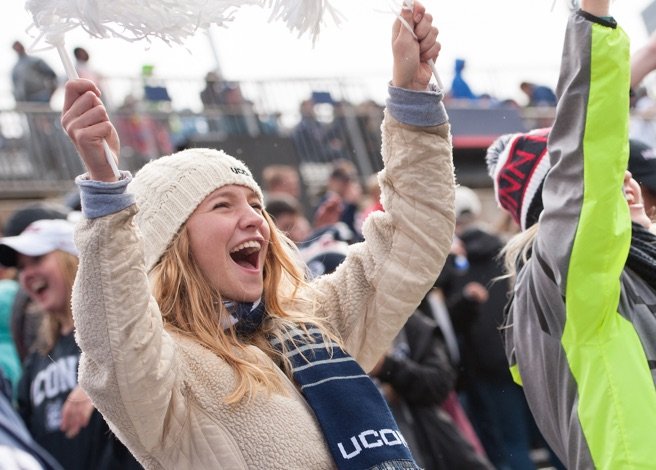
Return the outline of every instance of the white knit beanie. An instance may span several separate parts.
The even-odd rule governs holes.
[[[145,266],[148,273],[155,266],[180,229],[201,202],[212,192],[224,186],[233,184],[249,187],[263,200],[261,189],[244,163],[219,150],[194,148],[160,158],[148,163],[137,173],[128,187],[128,191],[134,195],[139,209],[135,219],[144,239]]]

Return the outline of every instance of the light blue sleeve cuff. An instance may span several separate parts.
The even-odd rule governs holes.
[[[109,215],[120,211],[134,204],[135,200],[134,196],[126,191],[127,186],[132,179],[131,173],[127,171],[121,171],[119,180],[112,183],[90,180],[88,173],[78,176],[75,181],[80,190],[82,212],[85,218],[92,219]]]
[[[431,89],[426,91],[417,91],[400,88],[391,85],[388,87],[389,97],[386,103],[388,111],[398,121],[404,124],[422,127],[427,127],[434,126],[446,123],[448,119],[447,113],[442,101],[443,97],[443,93],[437,90],[435,86],[431,84]]]

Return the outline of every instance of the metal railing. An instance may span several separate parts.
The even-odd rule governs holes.
[[[206,147],[221,148],[247,162],[258,179],[264,166],[273,163],[287,163],[298,167],[305,184],[312,187],[322,184],[332,161],[346,159],[354,162],[363,179],[383,166],[380,154],[380,125],[383,111],[377,107],[366,113],[347,106],[341,108],[340,115],[329,121],[313,121],[317,127],[316,135],[304,133],[301,127],[286,127],[267,115],[256,114],[253,110],[215,109],[202,113],[137,109],[120,109],[111,113],[111,118],[119,133],[122,145],[120,168],[134,172],[150,160],[186,147]],[[38,198],[70,192],[75,177],[85,171],[74,148],[61,127],[59,113],[50,110],[33,108],[0,112],[0,199],[15,198]]]
[[[28,109],[20,111],[0,111],[0,198],[37,198],[63,194],[71,189],[73,178],[84,171],[83,166],[72,145],[62,130],[59,121],[59,114],[48,110]]]
[[[334,161],[344,159],[354,162],[364,183],[368,176],[382,168],[380,129],[383,113],[383,107],[370,100],[356,106],[345,100],[336,99],[332,102],[315,106],[317,118],[299,118],[297,106],[287,106],[286,112],[263,111],[251,102],[229,107],[217,107],[200,112],[174,110],[166,103],[131,102],[111,111],[111,118],[119,133],[122,146],[120,168],[134,172],[149,160],[185,147],[206,147],[221,148],[246,162],[259,180],[261,171],[267,164],[284,163],[298,167],[308,195],[315,194],[323,185]],[[38,198],[64,194],[73,188],[73,179],[85,170],[74,148],[61,128],[59,112],[33,106],[0,112],[0,199],[21,198]],[[524,110],[527,129],[537,123],[547,124],[553,116],[553,110]],[[474,165],[484,166],[483,160],[476,156]],[[467,176],[458,175],[461,183],[467,184]],[[463,160],[463,171],[471,171]],[[343,97],[333,89],[332,94],[338,98]]]

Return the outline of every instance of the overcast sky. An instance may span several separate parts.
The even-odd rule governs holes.
[[[267,10],[253,7],[242,7],[230,28],[215,28],[212,33],[222,71],[228,79],[255,79],[293,77],[381,77],[381,81],[389,78],[391,57],[389,46],[390,29],[393,19],[387,0],[331,0],[346,18],[341,25],[328,24],[313,47],[309,37],[298,38],[279,22],[269,22]],[[424,4],[435,16],[443,48],[437,66],[445,82],[449,82],[454,58],[463,56],[467,61],[466,77],[475,91],[520,98],[517,88],[519,82],[528,79],[555,85],[566,16],[565,0],[558,0],[552,12],[552,0],[425,0]],[[120,39],[92,39],[82,30],[66,34],[69,50],[78,45],[90,50],[92,66],[106,76],[137,77],[143,64],[153,64],[159,76],[199,78],[216,65],[216,56],[212,51],[208,35],[202,32],[187,40],[184,47],[142,42],[131,43]],[[8,77],[15,58],[10,44],[17,38],[30,45],[30,37],[24,32],[32,22],[22,0],[4,0],[0,26],[0,45],[3,49],[0,64],[0,107],[10,106]],[[632,51],[643,43],[648,35],[639,13],[653,0],[616,0],[611,11],[632,39]],[[48,51],[39,54],[63,76],[64,72],[56,52]]]

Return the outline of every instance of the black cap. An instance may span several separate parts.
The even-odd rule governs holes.
[[[656,193],[656,152],[648,145],[643,142],[634,139],[630,139],[630,148],[628,168],[635,180],[650,191]]]
[[[6,221],[2,231],[5,237],[16,236],[22,233],[25,228],[33,222],[44,219],[66,219],[70,209],[62,205],[48,202],[37,202],[18,209],[11,214]]]
[[[343,253],[335,251],[326,251],[315,256],[306,263],[310,271],[312,279],[324,274],[329,274],[335,271],[339,265],[343,262],[346,256]]]

